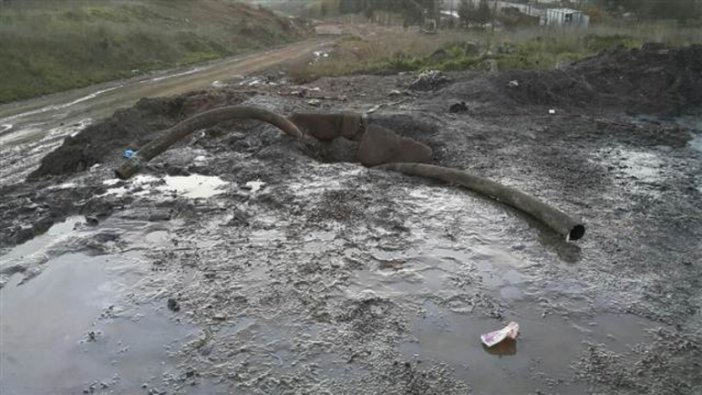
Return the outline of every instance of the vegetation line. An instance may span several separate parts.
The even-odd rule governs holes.
[[[229,0],[105,0],[98,2],[72,0],[50,1],[26,1],[0,2],[0,69],[4,71],[0,83],[0,103],[14,101],[136,75],[149,71],[172,68],[239,54],[300,39],[307,34],[306,28],[294,19],[280,17],[265,9],[253,7]]]

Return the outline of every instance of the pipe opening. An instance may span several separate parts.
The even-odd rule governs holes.
[[[129,177],[125,175],[119,170],[115,170],[114,175],[115,173],[116,178],[120,179],[121,180],[127,180]]]
[[[585,227],[582,225],[575,225],[571,230],[568,236],[568,239],[572,241],[578,240],[582,238],[584,236],[585,232]]]

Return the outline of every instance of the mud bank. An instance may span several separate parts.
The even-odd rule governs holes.
[[[422,93],[408,89],[416,75],[323,79],[302,88],[274,78],[256,86],[234,85],[168,99],[147,100],[83,131],[47,157],[29,182],[1,187],[2,248],[22,243],[76,213],[84,234],[40,239],[66,230],[56,229],[27,242],[39,241],[44,255],[27,259],[16,250],[0,258],[3,303],[28,303],[9,294],[51,276],[55,257],[78,251],[96,256],[128,256],[136,249],[137,280],[121,289],[125,306],[153,306],[152,315],[187,327],[186,333],[155,326],[148,330],[186,339],[172,345],[166,379],[149,384],[169,393],[456,394],[534,393],[695,394],[702,388],[699,372],[702,355],[702,265],[702,199],[699,188],[702,154],[695,148],[696,124],[628,114],[641,92],[622,97],[621,107],[596,100],[577,102],[531,102],[508,88],[513,75],[486,76],[454,74],[448,84]],[[589,235],[581,243],[568,243],[512,210],[460,189],[334,161],[333,146],[288,138],[270,126],[252,122],[234,122],[207,129],[155,159],[141,177],[126,182],[113,179],[112,171],[125,147],[154,139],[160,130],[199,110],[227,104],[257,105],[283,113],[298,111],[369,111],[369,121],[430,145],[440,165],[463,168],[522,190],[586,219]],[[481,347],[479,334],[513,320],[521,322],[522,334],[515,345],[496,354]],[[86,388],[118,371],[108,366],[104,370],[75,376],[76,388]],[[671,58],[642,51],[626,55],[660,68]],[[586,69],[586,65],[626,56],[618,51],[574,66]],[[652,113],[669,113],[682,99],[666,100]],[[450,114],[450,105],[466,101],[467,111]],[[669,97],[688,97],[686,92],[668,87]],[[114,384],[113,393],[130,393],[131,387]],[[112,331],[103,341],[112,342],[119,334]],[[83,333],[75,330],[72,340],[79,341]]]

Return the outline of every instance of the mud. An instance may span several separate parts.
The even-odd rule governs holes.
[[[33,291],[46,288],[57,305],[72,304],[80,314],[69,325],[60,318],[52,329],[69,340],[61,355],[71,355],[79,366],[60,383],[64,389],[119,393],[152,390],[170,393],[453,394],[534,393],[697,394],[702,387],[698,364],[702,361],[702,258],[702,200],[699,175],[702,168],[702,153],[697,148],[700,118],[687,91],[668,86],[662,105],[646,114],[632,114],[641,92],[634,91],[612,107],[605,101],[533,101],[507,89],[507,75],[450,74],[450,80],[430,91],[408,90],[416,75],[320,79],[306,88],[320,97],[320,108],[290,93],[301,89],[282,82],[249,88],[228,87],[175,98],[148,100],[84,131],[46,158],[46,164],[29,182],[1,186],[0,240],[7,253],[0,258],[3,335],[10,333],[3,317],[40,300]],[[202,132],[156,158],[138,179],[115,181],[112,172],[126,146],[149,140],[193,110],[226,103],[262,106],[283,113],[321,111],[370,111],[368,121],[428,145],[440,165],[463,168],[522,190],[586,220],[588,235],[579,243],[568,243],[515,211],[460,189],[336,161],[330,151],[351,149],[305,139],[297,142],[269,126],[251,122],[226,123]],[[607,75],[595,66],[627,57],[649,62],[641,67],[683,66],[698,49],[648,56],[647,51],[616,52],[572,66]],[[44,373],[31,377],[2,374],[0,389],[19,392],[29,383],[45,389],[57,383],[55,367],[33,361],[24,371]],[[497,351],[483,349],[478,335],[513,320],[520,323],[521,335],[515,343]],[[127,312],[124,328],[97,328],[96,342],[81,342],[110,303]],[[148,376],[126,370],[128,354],[147,367]],[[99,308],[71,299],[71,288],[97,302]],[[100,272],[128,259],[129,274]],[[11,355],[22,352],[34,342],[12,341]],[[452,103],[466,101],[468,112],[449,113]],[[114,346],[122,336],[131,349],[122,356]],[[102,359],[93,360],[79,349],[92,346]],[[96,296],[94,284],[107,284],[107,296]],[[126,323],[141,313],[144,326]],[[685,110],[687,118],[661,117]],[[97,218],[97,225],[86,224],[85,215]],[[101,149],[85,151],[86,144],[100,145]],[[344,94],[346,101],[323,99]],[[118,126],[125,116],[132,127]],[[620,91],[630,91],[625,78]],[[390,91],[403,91],[399,101]]]

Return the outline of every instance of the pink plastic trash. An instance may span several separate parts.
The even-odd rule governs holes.
[[[507,326],[501,329],[481,335],[481,339],[483,343],[488,347],[492,347],[497,344],[508,338],[514,339],[518,336],[519,328],[519,324],[515,322],[510,322]]]

